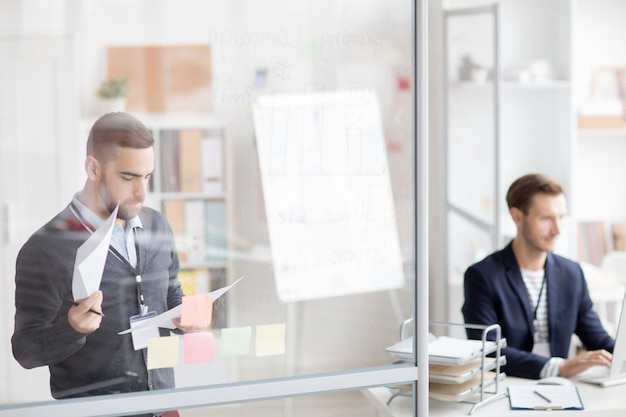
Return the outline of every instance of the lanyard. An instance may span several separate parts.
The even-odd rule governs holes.
[[[537,300],[536,305],[534,309],[534,313],[533,318],[535,320],[537,320],[537,313],[541,299],[542,295],[546,282],[546,276],[544,272],[544,275],[540,289]]]
[[[142,285],[140,254],[138,241],[137,228],[133,228],[134,238],[134,242],[136,257],[136,265],[134,268],[127,259],[119,253],[116,249],[109,245],[108,250],[119,260],[126,266],[135,277],[137,297],[141,317],[142,316],[146,315],[148,311],[148,307],[145,302]],[[71,201],[70,205],[70,209],[77,218],[83,227],[92,234],[95,232],[94,228],[82,215],[77,207]]]

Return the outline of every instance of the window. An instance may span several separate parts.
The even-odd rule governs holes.
[[[16,85],[22,89],[6,96],[0,109],[2,162],[24,176],[18,182],[2,176],[0,201],[10,221],[1,231],[6,237],[1,261],[6,276],[15,276],[15,256],[32,233],[65,207],[86,179],[82,166],[87,135],[95,119],[105,111],[97,92],[103,80],[124,78],[130,85],[124,109],[142,121],[155,136],[155,168],[145,205],[164,214],[171,225],[180,263],[179,277],[190,305],[200,310],[207,292],[228,289],[210,300],[210,324],[205,313],[202,331],[183,335],[174,333],[147,342],[148,368],[175,370],[175,390],[99,396],[77,401],[51,401],[47,366],[25,371],[5,349],[0,384],[1,414],[43,410],[52,415],[127,415],[176,408],[189,417],[200,407],[238,403],[242,415],[256,415],[257,406],[276,416],[284,410],[317,409],[318,415],[347,408],[374,409],[358,389],[415,381],[417,370],[414,363],[392,365],[393,358],[384,350],[399,339],[400,323],[416,312],[416,163],[414,31],[413,4],[405,0],[271,1],[75,0],[24,2],[1,15],[0,62],[15,62],[19,72],[6,65],[0,67],[1,88]],[[12,336],[14,305],[7,301],[3,310],[6,341]],[[8,281],[3,288],[6,300],[14,300],[14,286]],[[33,170],[33,161],[41,161],[50,177]],[[79,412],[69,404],[83,405]],[[36,127],[28,120],[42,120]]]

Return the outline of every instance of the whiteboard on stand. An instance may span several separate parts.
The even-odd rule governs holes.
[[[321,92],[298,94],[270,94],[259,97],[252,106],[263,191],[278,299],[285,302],[322,298],[400,288],[405,282],[379,105],[375,92]]]

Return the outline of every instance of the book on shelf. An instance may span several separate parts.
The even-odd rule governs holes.
[[[179,179],[180,177],[180,161],[179,142],[178,131],[174,130],[164,130],[160,132],[160,138],[159,143],[160,147],[161,173],[161,188],[163,192],[180,192],[180,187]]]
[[[192,200],[166,200],[162,202],[163,213],[168,220],[173,231],[180,261],[190,263],[220,262],[225,260],[227,256],[227,238],[226,234],[227,224],[225,202],[221,201],[196,199]]]
[[[189,200],[184,202],[185,243],[186,257],[188,262],[203,262],[207,259],[206,236],[210,233],[207,229],[207,220],[205,214],[205,206],[206,202],[202,200]]]
[[[226,223],[227,223],[225,207],[224,203],[219,201],[207,201],[205,204],[205,231],[206,259],[210,261],[221,261],[225,260],[227,256],[226,251],[227,247],[226,236]]]
[[[198,268],[194,269],[180,269],[178,276],[183,292],[186,296],[190,296],[209,293],[211,288],[210,282],[211,280],[211,270],[208,268]]]
[[[201,168],[202,192],[212,195],[221,195],[224,191],[223,177],[224,177],[222,161],[224,157],[221,137],[213,136],[207,134],[203,137],[201,145]]]
[[[202,132],[199,130],[181,130],[179,134],[180,162],[180,191],[192,193],[202,191],[202,178],[201,155],[201,150]]]
[[[578,261],[588,262],[597,266],[600,266],[602,259],[608,251],[609,243],[606,235],[604,222],[600,221],[590,221],[586,222],[578,222]]]
[[[188,193],[201,193],[211,196],[221,197],[224,193],[224,159],[223,141],[217,132],[209,130],[190,129],[184,130],[174,130],[169,129],[160,131],[160,166],[162,173],[161,191],[167,193],[183,192]]]

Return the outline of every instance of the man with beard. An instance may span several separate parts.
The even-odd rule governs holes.
[[[121,331],[130,327],[130,320],[162,313],[180,304],[183,296],[178,279],[179,263],[171,229],[163,215],[143,205],[154,168],[154,140],[146,126],[130,114],[121,112],[106,114],[96,121],[89,134],[85,164],[87,179],[82,190],[75,195],[67,207],[31,236],[19,252],[16,264],[15,327],[12,342],[14,358],[25,368],[49,366],[51,391],[54,399],[168,388],[174,388],[174,374],[171,368],[147,370],[145,348],[134,346],[131,334],[117,335]],[[73,302],[72,280],[77,249],[117,208],[118,212],[99,290],[86,298]],[[159,329],[161,337],[169,335],[169,330]]]
[[[594,366],[610,366],[614,342],[603,327],[593,307],[581,267],[576,263],[553,253],[567,212],[565,195],[561,186],[545,175],[529,174],[518,179],[510,186],[506,198],[510,213],[517,229],[516,237],[505,248],[490,255],[467,269],[464,282],[465,302],[462,309],[465,323],[489,325],[496,323],[500,325],[508,346],[502,352],[508,360],[503,370],[509,375],[536,379],[554,376],[572,377]],[[571,358],[567,358],[573,333],[577,335],[586,351]],[[469,338],[480,339],[481,330],[467,330]]]

